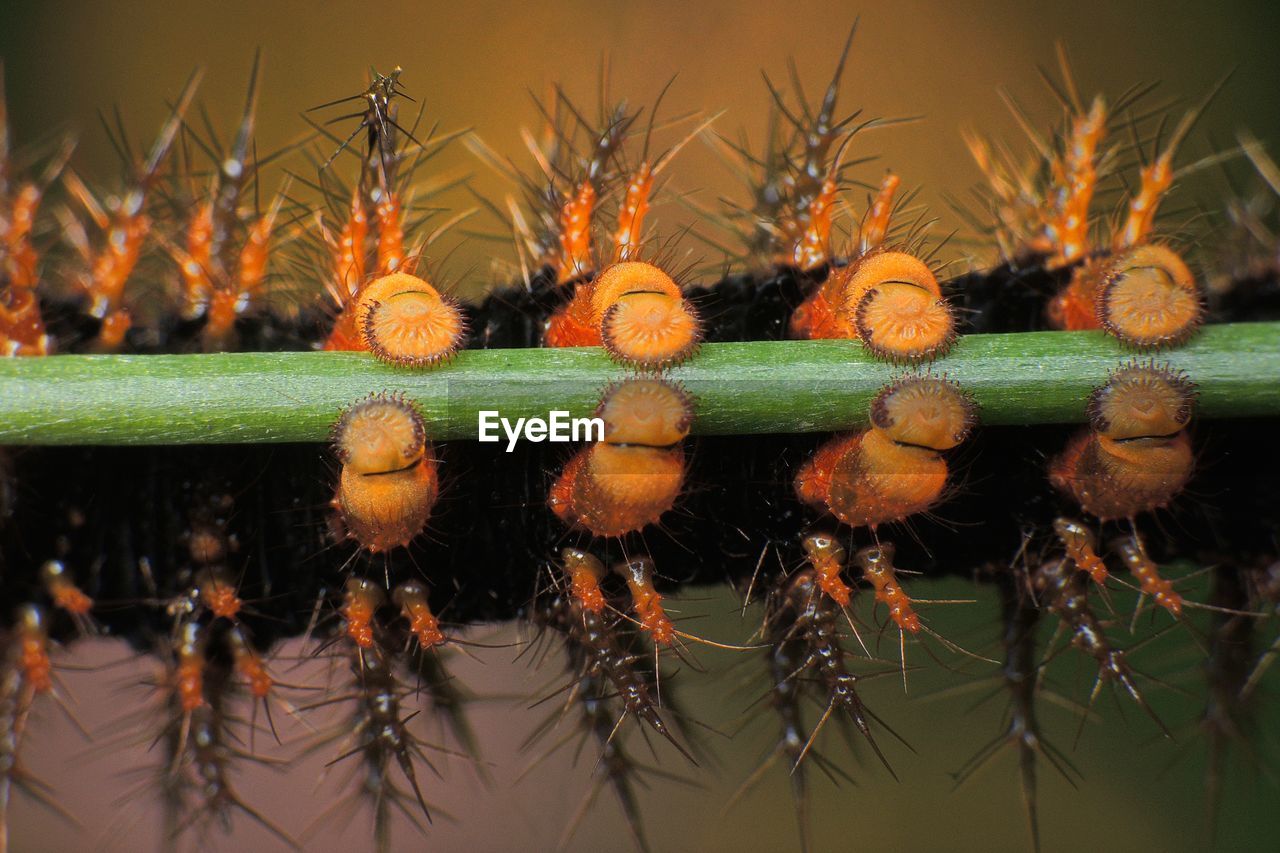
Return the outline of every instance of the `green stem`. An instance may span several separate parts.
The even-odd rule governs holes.
[[[356,353],[255,353],[141,356],[66,356],[0,360],[0,444],[172,444],[322,441],[342,407],[374,391],[400,391],[419,405],[433,439],[476,438],[478,410],[495,409],[507,418],[546,416],[549,409],[563,409],[575,416],[591,414],[603,386],[628,374],[595,349],[467,350],[443,368],[419,371],[391,367]],[[699,400],[695,433],[714,434],[829,431],[854,427],[864,421],[869,400],[884,383],[902,370],[873,361],[856,341],[758,342],[706,345],[694,360],[670,372]],[[1082,421],[1086,394],[1130,354],[1100,332],[968,335],[932,370],[945,373],[972,393],[988,425]],[[1185,347],[1156,357],[1190,373],[1201,389],[1198,416],[1214,418],[1280,414],[1280,322],[1207,326]]]

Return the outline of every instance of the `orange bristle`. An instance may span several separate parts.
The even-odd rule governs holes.
[[[808,560],[815,571],[821,590],[843,608],[847,608],[851,603],[853,591],[841,578],[846,558],[845,548],[830,535],[823,533],[806,536],[802,543]]]
[[[889,608],[890,617],[901,630],[916,634],[923,628],[920,619],[911,606],[911,600],[897,581],[893,562],[895,550],[891,543],[862,549],[855,557],[862,569],[864,579],[874,587],[876,600]]]

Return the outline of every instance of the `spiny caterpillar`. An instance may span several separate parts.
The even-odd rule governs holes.
[[[456,134],[418,134],[419,119],[401,124],[402,70],[372,75],[355,108],[338,134],[317,123],[311,143],[256,157],[257,60],[231,144],[189,128],[197,76],[179,92],[144,158],[130,158],[119,193],[105,198],[67,168],[70,142],[27,163],[0,137],[0,349],[6,355],[315,349],[369,353],[397,370],[333,416],[332,457],[313,445],[153,448],[4,448],[0,460],[0,838],[24,797],[70,812],[36,773],[30,721],[45,707],[73,708],[61,671],[82,636],[122,637],[159,662],[144,713],[128,718],[126,739],[160,746],[140,790],[163,804],[165,844],[251,822],[285,846],[307,846],[335,815],[367,815],[366,848],[389,851],[441,819],[435,801],[461,773],[495,785],[455,669],[458,654],[494,661],[501,652],[474,636],[477,623],[512,620],[527,628],[508,655],[555,673],[534,700],[546,716],[527,746],[541,756],[568,744],[584,754],[588,790],[577,812],[561,820],[565,845],[607,791],[638,850],[658,849],[652,804],[637,792],[704,775],[722,744],[702,709],[683,705],[690,682],[723,677],[694,652],[719,648],[755,671],[748,717],[769,719],[774,737],[733,803],[779,766],[792,794],[801,848],[815,848],[812,823],[840,820],[810,808],[816,773],[874,792],[915,746],[877,680],[906,690],[909,636],[964,690],[989,680],[1010,705],[1006,722],[974,757],[948,756],[958,784],[1012,746],[1033,848],[1041,844],[1037,771],[1042,762],[1079,782],[1046,705],[1065,706],[1081,731],[1110,686],[1166,735],[1176,726],[1149,696],[1164,684],[1137,626],[1176,618],[1183,649],[1205,662],[1205,710],[1197,722],[1210,751],[1210,800],[1224,783],[1224,754],[1250,749],[1276,640],[1280,462],[1270,419],[1196,423],[1196,378],[1178,370],[1178,352],[1205,322],[1275,319],[1275,267],[1252,207],[1229,214],[1250,250],[1219,257],[1174,246],[1156,215],[1178,172],[1175,157],[1204,107],[1187,111],[1168,140],[1157,130],[1117,143],[1115,125],[1146,126],[1133,97],[1085,102],[1063,67],[1063,127],[1032,131],[1034,155],[1018,162],[1003,144],[969,138],[988,185],[980,194],[995,265],[947,281],[903,207],[898,173],[884,172],[859,210],[848,200],[852,147],[875,122],[836,112],[848,44],[818,104],[767,85],[780,121],[761,153],[724,141],[705,119],[655,157],[649,143],[667,128],[624,104],[603,103],[593,122],[558,89],[542,135],[527,133],[537,172],[525,177],[473,137],[469,147],[516,182],[525,198],[492,205],[516,241],[510,276],[479,305],[453,299],[428,270],[432,240],[467,214],[428,227],[419,169]],[[596,392],[604,439],[565,452],[523,442],[510,453],[433,435],[433,413],[396,384],[415,370],[446,382],[465,348],[601,347],[623,377]],[[716,342],[789,339],[825,341],[901,370],[834,435],[696,436],[699,402],[681,381]],[[1076,401],[1082,428],[983,426],[966,377],[947,370],[947,357],[971,332],[1102,330],[1139,355],[1100,369],[1093,392]],[[742,245],[719,282],[677,262],[650,209],[678,151],[704,136],[748,177],[751,203],[707,215]],[[334,708],[341,718],[310,733],[290,758],[324,754],[342,789],[337,805],[307,825],[242,792],[236,770],[275,762],[256,735]],[[920,591],[939,576],[975,577],[999,596],[1001,620],[966,650],[935,632]],[[681,614],[695,587],[729,582],[744,600],[738,635],[694,636]],[[1099,188],[1136,160],[1141,174],[1115,223],[1098,210]],[[261,169],[277,159],[303,160],[291,181],[260,203]],[[1086,664],[1084,692],[1058,685],[1059,657]],[[288,269],[315,285],[291,301],[270,298]],[[839,730],[885,771],[843,759]],[[281,651],[293,639],[311,663],[294,676]],[[1276,174],[1257,146],[1246,146],[1265,183]],[[898,660],[878,654],[882,632],[898,639]],[[309,186],[318,202],[294,199],[292,186]]]

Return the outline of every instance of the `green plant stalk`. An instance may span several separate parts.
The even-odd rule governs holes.
[[[255,353],[136,356],[63,356],[0,360],[0,445],[127,445],[323,441],[343,407],[372,392],[401,392],[418,404],[434,439],[476,439],[479,410],[497,410],[504,418],[546,417],[551,408],[589,416],[604,386],[630,374],[595,349],[466,350],[445,366],[423,371],[392,367],[359,353]],[[670,374],[697,397],[696,434],[732,434],[831,431],[864,424],[869,401],[880,387],[904,370],[874,361],[856,341],[796,341],[711,344]],[[963,336],[950,355],[929,368],[957,380],[975,398],[985,424],[1023,424],[1083,421],[1085,398],[1117,364],[1135,356],[1098,331]],[[1189,373],[1200,387],[1198,418],[1280,415],[1280,322],[1207,326],[1185,347],[1155,357]]]

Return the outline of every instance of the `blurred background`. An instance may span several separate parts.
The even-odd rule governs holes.
[[[923,115],[923,121],[872,133],[854,142],[854,156],[881,155],[856,175],[869,179],[892,166],[940,219],[938,235],[964,226],[944,202],[979,180],[958,133],[965,126],[1021,144],[1021,134],[997,91],[1002,86],[1044,127],[1060,114],[1036,68],[1053,66],[1055,40],[1067,45],[1081,90],[1117,95],[1133,83],[1160,81],[1160,98],[1192,103],[1235,70],[1185,148],[1184,162],[1231,146],[1243,128],[1275,147],[1280,135],[1275,46],[1280,30],[1280,6],[1272,2],[973,2],[652,2],[613,4],[575,0],[535,4],[383,0],[377,3],[136,0],[116,3],[3,0],[0,35],[12,124],[19,144],[68,128],[79,132],[76,168],[104,179],[120,169],[98,121],[98,111],[118,104],[135,140],[149,140],[192,67],[206,69],[199,97],[225,134],[238,118],[254,49],[265,55],[258,148],[270,151],[304,134],[303,109],[362,89],[368,67],[404,66],[403,84],[444,132],[470,127],[496,150],[528,165],[518,131],[541,123],[530,98],[561,82],[571,96],[593,106],[602,56],[610,61],[613,94],[647,106],[677,72],[664,112],[726,110],[716,129],[762,142],[768,101],[760,70],[783,82],[792,56],[811,98],[825,85],[853,16],[862,20],[842,89],[842,104],[876,116]],[[984,692],[934,702],[906,701],[892,676],[872,686],[874,707],[906,735],[918,752],[890,747],[901,785],[866,759],[852,765],[858,787],[814,781],[815,849],[1026,851],[1029,847],[1012,758],[1003,754],[977,779],[955,792],[949,774],[999,730],[1001,698],[965,714]],[[1177,745],[1162,744],[1148,720],[1103,698],[1105,725],[1088,725],[1073,752],[1078,715],[1045,711],[1050,732],[1084,772],[1079,791],[1041,765],[1044,849],[1199,850],[1208,846],[1203,743],[1184,725]],[[398,826],[397,849],[488,850],[551,849],[587,790],[590,745],[573,770],[567,753],[516,780],[537,753],[519,753],[519,743],[542,715],[521,700],[556,682],[554,660],[533,676],[513,652],[487,653],[485,666],[459,657],[458,676],[481,696],[475,719],[499,784],[488,791],[456,760],[441,779],[423,778],[428,797],[447,811],[425,842]],[[80,829],[22,802],[13,817],[15,851],[152,849],[160,844],[158,822],[143,793],[117,804],[149,761],[145,744],[88,747],[70,724],[49,712],[35,721],[29,764],[82,820]],[[719,811],[768,747],[771,721],[755,721],[729,744],[713,744],[725,761],[691,776],[694,785],[656,778],[642,800],[655,850],[791,850],[796,838],[785,773],[775,769],[748,800],[722,816]],[[1227,784],[1219,825],[1220,849],[1271,848],[1280,830],[1275,787],[1250,761],[1236,761]],[[334,788],[311,789],[326,758],[320,754],[282,777],[256,765],[244,767],[244,796],[294,832],[302,829],[332,800]],[[686,671],[679,677],[691,715],[732,733],[762,684],[725,700],[744,668],[728,655],[699,654],[720,679]],[[125,714],[146,698],[147,661],[67,676],[81,713],[95,725]],[[997,634],[992,592],[954,583],[914,587],[918,597],[979,599],[975,605],[938,608],[937,630],[975,649]],[[707,206],[745,193],[709,146],[694,143],[675,162],[672,186]],[[697,632],[729,642],[746,640],[759,613],[740,618],[728,590],[695,591],[685,610],[707,613]],[[448,274],[468,293],[491,287],[490,256],[514,257],[507,244],[469,238],[448,259]],[[603,792],[575,837],[572,850],[628,850],[629,841],[612,796]],[[496,200],[512,188],[458,144],[432,162],[433,175],[470,175],[475,191]],[[307,849],[358,852],[370,843],[363,814],[311,837]],[[1198,692],[1194,654],[1164,656],[1159,642],[1144,652],[1143,666]],[[242,817],[233,836],[208,838],[208,849],[285,849]],[[1210,205],[1226,185],[1209,171],[1177,197],[1183,206]],[[912,699],[966,680],[929,666],[912,679]],[[1160,708],[1179,724],[1195,720],[1199,700],[1160,690]],[[1070,696],[1086,696],[1091,673],[1068,664],[1062,676]],[[690,214],[670,203],[656,215],[671,234]],[[77,662],[116,663],[128,652],[108,645]],[[281,754],[296,754],[308,732],[296,726]],[[323,683],[324,670],[313,665],[288,678]],[[511,640],[513,628],[501,626],[482,633],[487,642]],[[475,201],[460,190],[444,202],[459,210]],[[501,234],[501,222],[476,220],[472,228]],[[947,256],[963,261],[969,248],[954,241]],[[1185,651],[1192,644],[1182,636],[1166,648]],[[890,659],[897,639],[885,634]]]
[[[1055,69],[1054,42],[1067,46],[1082,93],[1105,92],[1113,101],[1132,84],[1160,82],[1150,105],[1180,99],[1178,115],[1234,70],[1179,159],[1182,164],[1233,144],[1237,130],[1247,128],[1263,140],[1280,140],[1280,111],[1272,43],[1280,29],[1280,8],[1269,2],[1068,3],[816,2],[773,3],[656,1],[626,4],[570,0],[523,5],[488,0],[460,3],[383,0],[377,3],[223,0],[217,3],[135,1],[124,3],[6,0],[0,43],[17,140],[32,140],[64,127],[81,133],[75,164],[89,176],[114,177],[120,164],[99,124],[98,112],[119,105],[135,143],[151,139],[192,68],[206,70],[199,98],[226,139],[238,118],[254,49],[264,51],[258,151],[270,152],[306,133],[302,110],[362,90],[370,64],[384,72],[401,64],[405,89],[426,106],[425,121],[444,132],[469,128],[523,169],[533,168],[518,131],[543,125],[530,96],[545,97],[557,82],[593,116],[602,59],[611,65],[611,92],[637,106],[649,106],[672,75],[679,74],[663,106],[664,115],[725,111],[714,127],[732,138],[743,130],[760,150],[770,101],[760,71],[786,87],[788,58],[794,58],[811,100],[820,97],[854,17],[862,21],[842,86],[842,110],[862,106],[866,117],[924,116],[922,121],[869,133],[854,142],[849,157],[880,156],[851,175],[874,183],[885,167],[896,169],[940,220],[933,233],[941,236],[964,226],[942,199],[960,196],[979,178],[958,133],[966,126],[1025,149],[1025,140],[997,91],[1003,86],[1043,129],[1059,119],[1058,105],[1036,69]],[[689,145],[674,163],[669,200],[681,194],[714,209],[722,196],[744,201],[744,190],[709,145]],[[470,239],[458,248],[449,240],[431,252],[435,263],[449,252],[448,277],[470,294],[493,284],[489,257],[514,258],[510,243]],[[514,188],[456,143],[432,162],[430,177],[471,175],[471,187],[495,201]],[[1175,196],[1182,208],[1221,193],[1210,173]],[[663,234],[673,234],[691,215],[670,201],[655,214]],[[506,235],[504,223],[483,215],[466,223],[469,230]],[[682,245],[712,266],[720,260],[712,248],[690,238]],[[454,211],[475,205],[472,195],[460,189],[441,202]],[[264,188],[273,191],[281,175],[268,172]],[[950,259],[966,251],[956,242]]]

